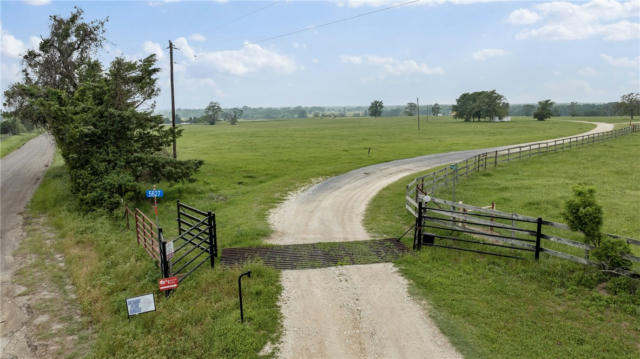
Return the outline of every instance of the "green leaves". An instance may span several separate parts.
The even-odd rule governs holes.
[[[160,126],[163,118],[152,113],[154,104],[149,102],[158,94],[156,56],[152,55],[140,60],[129,61],[123,58],[115,58],[105,72],[99,61],[91,58],[95,50],[102,46],[105,21],[83,22],[82,10],[76,9],[68,19],[52,16],[51,34],[38,49],[25,54],[25,81],[11,86],[5,93],[6,105],[11,110],[4,114],[11,118],[28,120],[48,129],[53,135],[69,170],[71,189],[84,209],[104,208],[111,211],[119,207],[122,199],[141,192],[139,181],[190,181],[192,176],[202,164],[200,160],[181,161],[173,160],[165,150],[182,132]],[[139,111],[144,105],[151,110]]]

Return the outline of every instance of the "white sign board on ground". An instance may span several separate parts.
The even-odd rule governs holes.
[[[155,301],[153,293],[140,296],[126,299],[127,308],[129,317],[156,310],[155,305]]]

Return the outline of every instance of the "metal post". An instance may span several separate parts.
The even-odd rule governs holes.
[[[169,41],[170,59],[170,78],[171,94],[172,116],[172,123],[173,135],[172,133],[173,141],[173,159],[177,159],[176,143],[175,112],[174,82],[173,61],[173,49],[174,47],[171,41]]]
[[[208,231],[208,240],[209,248],[210,262],[211,268],[214,268],[214,260],[215,252],[214,248],[213,229],[213,216],[211,211],[209,211],[208,213],[207,211]]]
[[[238,278],[239,301],[240,307],[241,322],[242,324],[244,320],[243,309],[243,300],[242,296],[241,279],[244,276],[251,277],[251,271],[249,270],[248,272],[241,274]]]
[[[179,232],[178,235],[182,235],[183,231],[182,230],[181,213],[180,206],[180,200],[177,200],[177,216],[178,228]]]
[[[216,216],[214,212],[212,215],[213,229],[213,235],[214,249],[214,253],[215,257],[218,257],[217,235],[217,233]]]
[[[539,259],[539,254],[541,250],[540,246],[541,238],[542,232],[541,234],[542,226],[542,218],[539,217],[537,220],[536,242],[535,255],[535,260],[538,261]]]

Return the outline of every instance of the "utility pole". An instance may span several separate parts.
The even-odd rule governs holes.
[[[420,131],[420,110],[419,103],[419,99],[418,97],[416,101],[417,107],[417,112],[418,128],[419,133]]]
[[[173,158],[177,160],[176,143],[176,139],[175,116],[175,109],[174,86],[173,62],[173,50],[174,46],[171,40],[169,40],[170,60],[170,72],[171,94],[172,118],[173,140]]]

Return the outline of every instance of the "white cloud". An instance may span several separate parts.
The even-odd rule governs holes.
[[[361,56],[341,55],[340,58],[343,63],[347,63],[359,65],[360,64],[362,64],[362,58]]]
[[[431,67],[423,63],[419,63],[412,59],[404,60],[398,60],[391,57],[386,57],[371,55],[364,56],[342,55],[339,57],[343,63],[346,63],[358,65],[364,64],[378,66],[385,70],[386,73],[397,75],[421,74],[426,75],[439,75],[444,74],[444,70],[440,67]]]
[[[591,67],[587,66],[578,70],[578,74],[581,76],[586,77],[591,77],[597,75],[597,71]]]
[[[52,0],[24,0],[24,2],[30,5],[37,6],[46,5],[52,2],[50,1]]]
[[[143,51],[147,54],[155,54],[158,60],[159,59],[163,59],[165,55],[162,47],[160,44],[150,41],[145,41],[143,44]]]
[[[527,9],[517,9],[510,14],[507,21],[512,24],[525,25],[532,24],[536,22],[542,18],[536,13]]]
[[[23,41],[16,38],[8,32],[1,28],[0,24],[0,51],[1,53],[10,57],[19,58],[27,51],[27,49]]]
[[[312,63],[316,64],[320,62],[319,61],[317,58],[313,58],[312,61]]]
[[[640,38],[640,23],[628,21],[627,18],[637,18],[640,11],[640,0],[632,0],[624,2],[613,0],[594,0],[584,3],[573,3],[561,1],[546,2],[534,6],[536,12],[525,9],[519,9],[512,12],[509,17],[508,21],[513,19],[515,24],[528,24],[524,22],[516,22],[525,18],[522,14],[528,12],[539,16],[538,21],[544,22],[540,27],[523,30],[516,35],[516,39],[569,40],[579,40],[594,37],[601,37],[606,40],[613,41],[620,41],[631,40]]]
[[[509,54],[509,51],[502,49],[492,48],[488,48],[486,49],[482,49],[473,53],[472,55],[473,59],[480,61],[483,61],[487,59],[492,57],[503,56]]]
[[[43,40],[39,37],[35,36],[30,36],[29,43],[30,41],[30,47],[34,49],[38,49],[41,41]]]
[[[1,70],[2,88],[7,88],[9,84],[19,81],[21,78],[21,71],[20,66],[16,63],[5,63],[4,60],[1,64]]]
[[[613,66],[618,67],[631,67],[636,69],[640,68],[640,56],[633,58],[622,57],[620,58],[615,58],[606,54],[599,55],[608,63]]]
[[[241,49],[235,50],[226,50],[206,52],[197,52],[190,46],[184,37],[176,39],[175,44],[185,56],[189,59],[192,64],[210,67],[220,72],[240,76],[255,72],[262,70],[271,70],[280,73],[291,73],[301,68],[290,58],[273,51],[264,48],[257,44],[246,41]]]
[[[201,42],[206,41],[206,37],[199,33],[196,33],[189,35],[189,40],[197,42]]]

